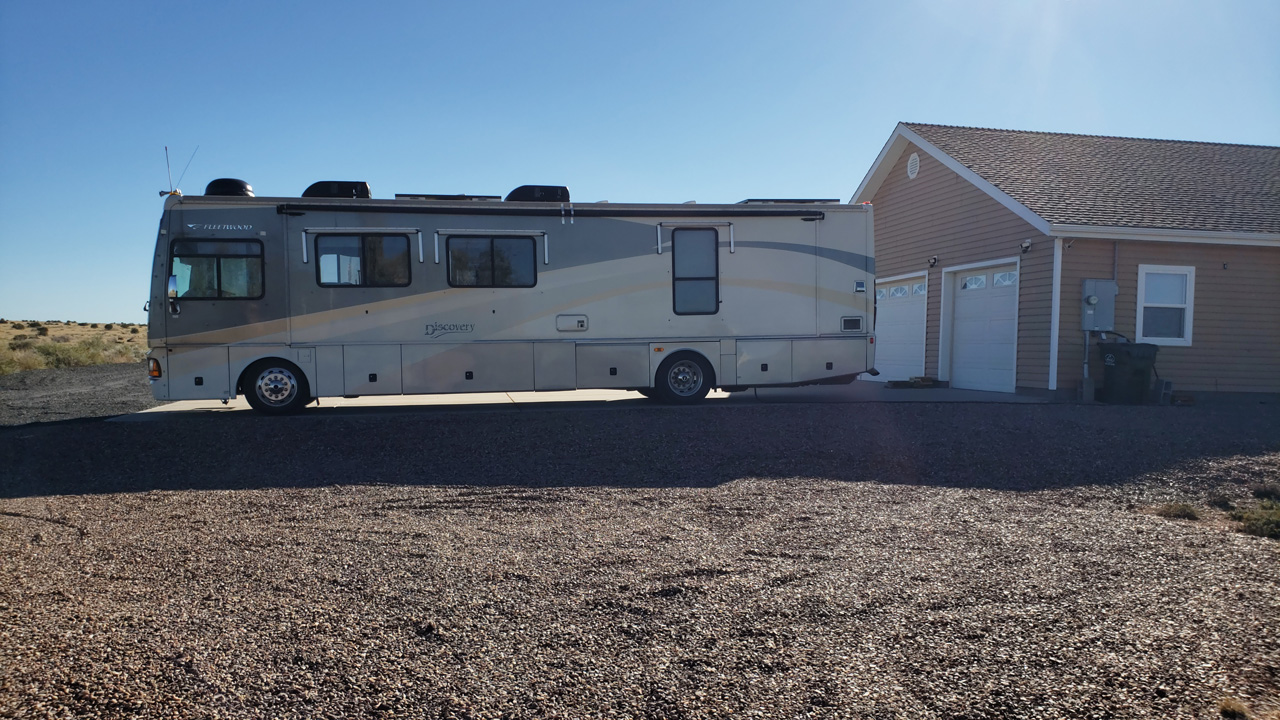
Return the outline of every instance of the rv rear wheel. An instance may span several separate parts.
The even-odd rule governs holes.
[[[249,403],[256,411],[267,414],[290,414],[300,411],[310,400],[309,389],[305,375],[294,365],[286,361],[275,359],[267,359],[251,365],[242,376],[241,386]]]
[[[655,380],[655,390],[657,397],[665,402],[680,404],[694,403],[705,398],[714,383],[714,373],[708,362],[697,353],[689,352],[681,352],[668,357],[659,367]]]

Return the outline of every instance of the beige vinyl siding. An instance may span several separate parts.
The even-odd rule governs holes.
[[[1076,240],[1064,254],[1059,387],[1078,388],[1082,379],[1081,358],[1084,337],[1080,327],[1081,282],[1085,278],[1112,278],[1113,257],[1118,260],[1118,294],[1116,308],[1116,330],[1133,339],[1136,330],[1138,265],[1195,266],[1192,343],[1190,347],[1160,346],[1156,367],[1162,379],[1173,381],[1175,390],[1226,392],[1280,392],[1280,248],[1126,241]],[[1090,372],[1100,386],[1103,370],[1095,342],[1090,361]]]
[[[877,277],[888,277],[928,270],[928,293],[926,327],[926,374],[938,377],[942,268],[1020,256],[1017,387],[1047,388],[1053,243],[1029,224],[913,144],[905,150],[873,198]],[[905,168],[911,153],[919,153],[920,165],[916,179],[908,179]],[[1028,253],[1022,256],[1019,246],[1026,239],[1034,244]],[[930,269],[928,259],[937,255],[937,265]]]
[[[1083,280],[1087,278],[1098,279],[1112,279],[1113,255],[1113,241],[1064,239],[1060,311],[1058,388],[1063,391],[1073,391],[1079,396],[1083,375],[1084,334],[1081,323]],[[1092,349],[1090,374],[1101,387],[1102,368],[1096,345],[1098,340],[1096,336],[1089,342]],[[1123,333],[1123,318],[1117,313],[1117,330]]]

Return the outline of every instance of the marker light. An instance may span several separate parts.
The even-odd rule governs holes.
[[[153,358],[149,360],[149,369],[148,374],[150,378],[159,379],[162,375],[161,366],[157,359]]]

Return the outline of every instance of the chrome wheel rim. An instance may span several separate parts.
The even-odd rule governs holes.
[[[298,391],[298,384],[294,375],[286,369],[280,368],[269,368],[260,374],[256,383],[256,394],[263,402],[273,406],[282,406],[287,404]]]
[[[686,397],[696,394],[702,386],[703,380],[701,370],[697,363],[689,360],[682,360],[675,363],[671,368],[668,374],[668,384],[672,392],[679,396]]]

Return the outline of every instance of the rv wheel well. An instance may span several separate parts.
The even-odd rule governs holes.
[[[250,363],[243,368],[235,383],[234,391],[238,395],[246,394],[246,384],[250,386],[254,379],[250,376],[263,364],[275,364],[282,365],[298,375],[305,381],[305,373],[295,363],[278,357],[270,356],[260,358]]]
[[[716,379],[714,366],[703,354],[694,350],[682,350],[670,354],[661,362],[654,380],[654,390],[656,395],[665,402],[683,404],[701,401],[715,385]]]

